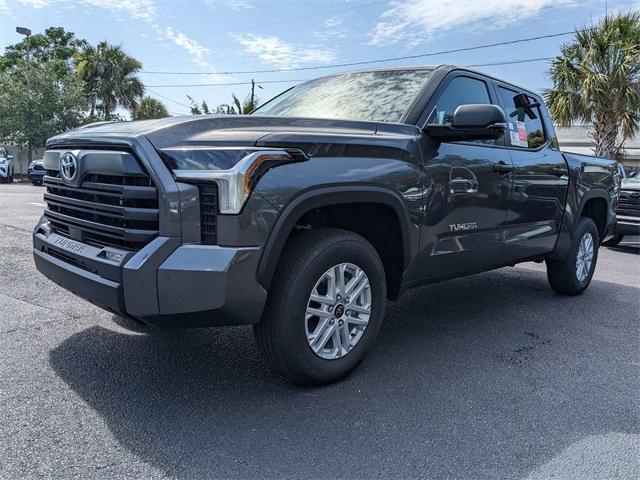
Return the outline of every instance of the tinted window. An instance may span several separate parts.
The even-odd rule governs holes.
[[[498,93],[507,117],[508,127],[508,133],[505,139],[506,145],[515,147],[528,148],[537,148],[546,142],[539,108],[535,106],[517,106],[516,100],[519,92],[508,89],[502,87],[498,87]],[[525,98],[530,103],[534,103],[537,101],[530,97],[521,95],[520,98]]]
[[[433,70],[422,69],[418,70],[398,70],[352,73],[317,79],[297,86],[266,103],[255,111],[253,115],[263,115],[324,118],[390,122],[398,122],[416,97],[425,83],[431,76]]]
[[[486,83],[480,80],[467,77],[456,77],[451,82],[441,96],[430,118],[428,123],[432,123],[443,124],[452,122],[454,112],[458,106],[466,104],[490,104],[491,102]]]

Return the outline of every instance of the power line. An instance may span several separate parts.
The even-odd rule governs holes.
[[[164,95],[152,90],[147,86],[145,86],[145,89],[150,92],[166,100],[174,103],[178,105],[186,108],[188,109],[192,108],[190,106],[183,103],[177,101]]]
[[[555,57],[539,57],[541,58],[536,58],[520,60],[508,61],[499,62],[468,65],[468,67],[475,67],[494,66],[507,65],[524,63],[528,63],[542,61],[550,61]]]
[[[179,72],[157,71],[143,71],[140,73],[170,75],[228,75],[285,72],[314,70],[343,67],[357,66],[388,62],[403,60],[408,60],[446,54],[477,50],[484,49],[533,41],[564,36],[576,33],[576,30],[544,35],[543,35],[487,44],[479,45],[419,54],[364,61],[352,62],[338,64],[278,69],[270,69],[247,71],[200,72]]]
[[[219,83],[197,84],[178,84],[156,85],[149,86],[155,88],[168,87],[207,87],[230,86],[251,85],[251,80],[246,82],[239,82]],[[311,79],[300,79],[296,80],[282,80],[260,81],[256,81],[256,84],[262,84],[285,83],[297,83],[304,82]]]
[[[186,87],[215,87],[230,86],[251,85],[251,81],[246,81],[242,82],[214,83],[190,84],[175,84],[153,85],[149,87],[157,88],[166,87],[171,88]],[[555,57],[539,57],[541,58],[522,59],[479,64],[466,65],[466,67],[474,67],[496,66],[518,64],[552,60]],[[258,84],[292,83],[301,83],[312,79],[294,79],[290,80],[254,81]]]

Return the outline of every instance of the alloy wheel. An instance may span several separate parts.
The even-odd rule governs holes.
[[[372,296],[371,287],[368,277],[362,269],[351,263],[341,263],[330,268],[318,279],[309,297],[305,314],[305,331],[308,344],[314,353],[323,359],[332,360],[341,358],[348,354],[361,339],[368,324],[371,316]]]
[[[588,277],[592,264],[594,253],[594,245],[593,236],[589,233],[585,233],[580,242],[577,254],[576,265],[576,277],[580,282],[584,281]]]

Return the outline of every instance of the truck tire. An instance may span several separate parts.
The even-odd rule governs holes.
[[[265,309],[260,322],[254,326],[255,337],[261,353],[272,370],[303,386],[321,385],[341,379],[354,369],[370,350],[381,328],[386,302],[386,279],[383,264],[377,252],[369,242],[361,236],[349,231],[325,228],[306,231],[295,235],[288,243],[281,257],[271,285]]]
[[[565,260],[559,261],[547,260],[547,276],[552,289],[559,294],[568,295],[576,295],[582,293],[590,283],[597,263],[599,240],[598,230],[593,220],[587,217],[582,217],[577,227],[573,243]]]
[[[610,247],[614,247],[620,244],[624,237],[624,235],[618,234],[614,234],[610,239],[604,242],[603,243],[604,246]]]

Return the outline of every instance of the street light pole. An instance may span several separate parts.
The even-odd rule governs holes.
[[[26,73],[28,96],[28,121],[31,122],[31,77],[30,41],[31,30],[27,28],[23,27],[16,27],[16,33],[26,36],[27,56],[27,75]],[[30,141],[28,140],[27,144],[28,148],[28,159],[29,163],[33,160],[32,155],[32,146]],[[21,170],[21,176],[22,174],[22,168]]]

